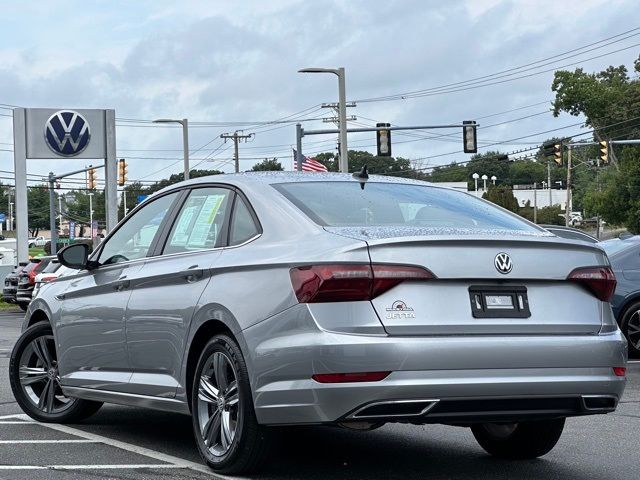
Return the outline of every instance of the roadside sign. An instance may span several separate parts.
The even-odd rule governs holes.
[[[97,220],[95,220],[92,222],[91,229],[91,238],[95,238],[97,237],[98,229],[98,224]]]
[[[76,222],[74,221],[70,221],[69,224],[69,239],[72,240],[75,238],[75,234]]]
[[[6,220],[6,214],[2,213],[0,213],[0,222],[5,222]]]
[[[144,201],[148,196],[149,195],[138,195],[137,198],[138,203],[140,203]]]

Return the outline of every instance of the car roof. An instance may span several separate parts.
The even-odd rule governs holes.
[[[267,171],[263,172],[250,172],[204,176],[177,183],[164,188],[157,193],[166,192],[183,187],[211,183],[224,183],[236,186],[240,188],[258,184],[274,184],[300,182],[359,182],[351,173],[325,172],[317,172],[277,171]],[[440,185],[423,181],[407,178],[370,174],[367,183],[382,183],[411,184],[429,186],[441,188],[449,188]]]

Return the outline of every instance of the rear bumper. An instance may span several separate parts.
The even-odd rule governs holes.
[[[320,331],[278,337],[275,331],[265,340],[254,344],[250,329],[244,332],[249,349],[254,400],[258,421],[265,424],[300,424],[329,423],[355,419],[353,414],[375,403],[415,401],[435,401],[435,405],[423,414],[394,417],[383,411],[380,418],[419,423],[471,423],[495,418],[522,419],[602,413],[614,410],[627,381],[614,375],[612,367],[626,365],[626,342],[618,330],[611,335],[518,337],[477,336],[473,337],[399,337],[346,335]],[[391,371],[390,375],[380,382],[321,384],[311,379],[314,373],[376,372]],[[586,409],[583,396],[607,397],[606,408]],[[548,399],[561,399],[555,404]]]

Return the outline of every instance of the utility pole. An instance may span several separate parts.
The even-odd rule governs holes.
[[[537,182],[534,182],[534,198],[533,196],[534,202],[534,211],[533,220],[537,225]]]
[[[565,220],[565,226],[569,226],[570,222],[570,216],[571,194],[571,188],[572,166],[572,145],[568,143],[567,148],[567,186],[566,184],[567,192],[566,197]]]
[[[553,206],[552,200],[551,179],[551,163],[548,159],[547,164],[547,186],[549,190],[549,207]]]
[[[239,156],[239,143],[242,139],[246,141],[254,137],[254,133],[243,135],[240,131],[236,131],[232,134],[221,134],[219,138],[226,139],[232,139],[234,143],[234,152],[235,172],[238,173],[240,172]]]
[[[94,194],[95,193],[92,192],[88,193],[89,199],[89,204],[90,224],[91,238],[93,238],[93,227],[92,229],[93,223],[93,215],[94,211],[93,210],[93,204],[92,199]]]
[[[54,192],[56,178],[53,172],[50,172],[48,177],[49,187],[49,203],[50,225],[50,237],[51,241],[50,248],[50,253],[55,256],[57,252],[57,241],[58,239],[55,214],[55,190]]]

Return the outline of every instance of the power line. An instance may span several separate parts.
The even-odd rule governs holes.
[[[627,31],[598,41],[539,60],[523,65],[486,75],[458,82],[446,84],[430,88],[383,96],[354,100],[358,103],[362,103],[397,100],[422,96],[428,96],[423,94],[433,93],[439,90],[455,88],[461,87],[467,85],[480,83],[497,78],[505,78],[505,74],[516,75],[520,73],[578,56],[591,51],[622,41],[640,34],[640,32],[625,36],[640,29],[640,26]],[[578,63],[614,53],[617,53],[620,49],[606,54],[582,60]],[[609,43],[603,43],[618,37],[624,37],[614,41]],[[600,44],[604,44],[594,48],[586,50],[587,48]],[[567,55],[581,50],[583,51],[574,55]],[[559,59],[553,62],[543,63],[553,59]],[[632,45],[621,50],[627,49],[638,45]],[[538,67],[530,68],[526,68],[536,65]],[[436,92],[439,93],[449,93],[447,92]],[[561,68],[565,66],[553,68]]]

